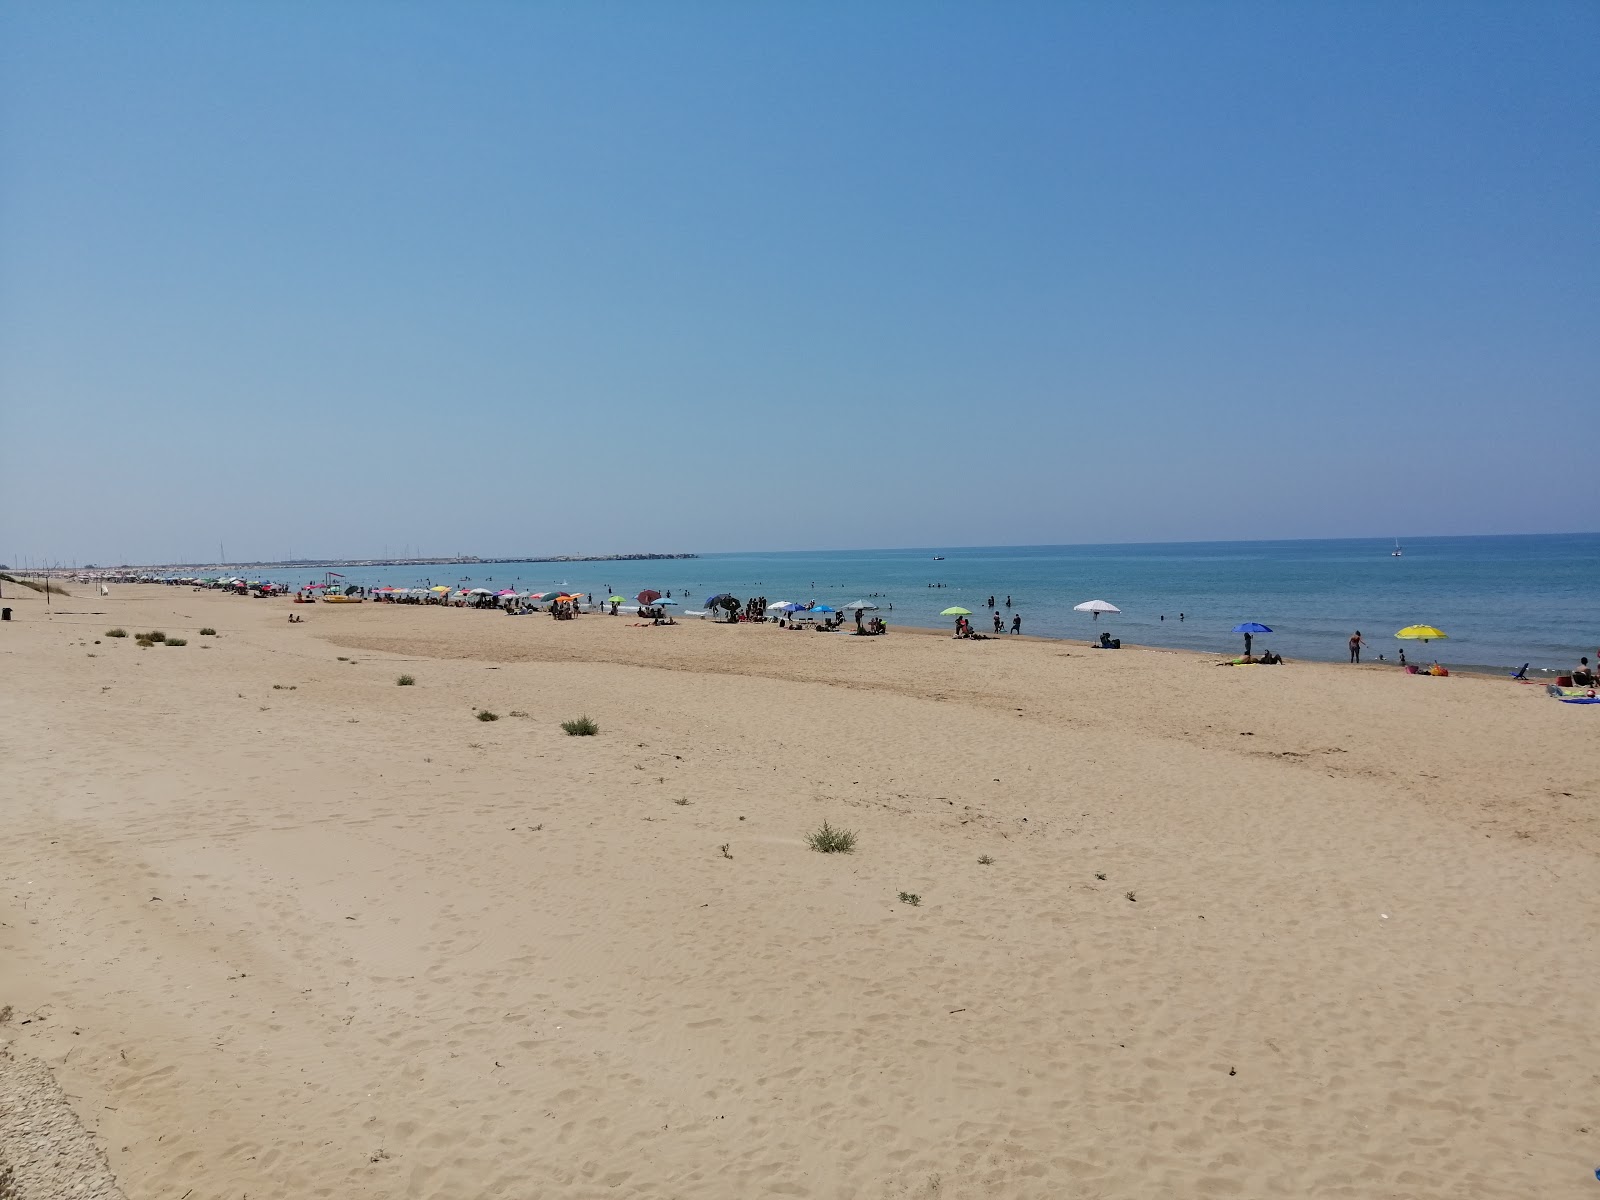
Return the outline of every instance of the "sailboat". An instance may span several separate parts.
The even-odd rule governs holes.
[[[1392,557],[1399,557],[1403,556],[1403,550],[1397,538],[1395,542],[1395,547],[1391,554]]]

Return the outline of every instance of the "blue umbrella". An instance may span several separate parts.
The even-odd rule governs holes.
[[[1271,628],[1256,622],[1246,622],[1238,625],[1233,628],[1232,632],[1244,635],[1245,643],[1245,655],[1249,657],[1251,650],[1251,639],[1254,634],[1273,632]]]
[[[656,606],[677,605],[679,602],[675,600],[659,598],[652,602],[652,606]]]
[[[708,610],[717,606],[724,597],[732,595],[728,593],[718,593],[707,598],[703,603],[702,607]]]
[[[796,603],[791,603],[783,606],[781,611],[788,613],[792,613],[805,610],[806,606]]]
[[[832,607],[825,605],[816,605],[809,611],[827,613],[832,613],[835,611]]]

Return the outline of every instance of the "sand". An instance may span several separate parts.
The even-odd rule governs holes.
[[[1417,679],[1383,667],[1218,668],[1201,656],[1012,638],[968,644],[904,631],[872,639],[687,622],[672,629],[395,606],[308,607],[158,587],[115,587],[111,598],[6,599],[17,619],[0,627],[0,754],[5,765],[0,907],[0,1040],[47,1062],[133,1200],[286,1197],[1537,1197],[1594,1196],[1600,1156],[1600,839],[1594,759],[1600,713],[1500,679]],[[818,855],[804,840],[825,819],[858,834],[853,855]],[[187,637],[181,649],[102,638],[112,625]],[[558,722],[585,713],[600,723],[595,738],[566,737]]]

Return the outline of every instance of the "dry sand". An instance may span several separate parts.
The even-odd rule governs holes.
[[[116,587],[111,599],[22,597],[0,637],[0,751],[5,765],[0,907],[0,1038],[48,1062],[133,1200],[292,1197],[1506,1197],[1600,1196],[1600,880],[1595,759],[1600,713],[1509,682],[1329,666],[1221,669],[1196,656],[1013,639],[968,644],[902,632],[874,639],[687,623],[671,629],[378,605],[306,608],[174,589]],[[859,834],[854,855],[814,854],[804,839],[824,818]],[[113,624],[188,637],[182,649],[101,638]],[[558,722],[586,712],[600,736],[565,737]]]

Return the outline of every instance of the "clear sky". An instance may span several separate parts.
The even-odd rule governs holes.
[[[933,3],[17,3],[0,4],[0,557],[131,563],[294,556],[765,549],[1595,530],[1600,527],[1600,5],[1593,3]]]

